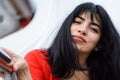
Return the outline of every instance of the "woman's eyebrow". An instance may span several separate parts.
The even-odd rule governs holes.
[[[79,16],[76,17],[79,18],[83,20],[85,20],[83,17]]]
[[[92,24],[98,26],[100,28],[102,27],[98,24],[93,22],[91,22]],[[84,20],[86,19],[80,16],[78,16],[76,17],[82,19],[80,20]]]

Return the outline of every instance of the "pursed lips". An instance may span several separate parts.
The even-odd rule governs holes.
[[[73,39],[74,39],[80,42],[86,42],[86,41],[83,37],[75,35],[72,35]]]

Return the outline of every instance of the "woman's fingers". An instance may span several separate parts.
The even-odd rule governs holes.
[[[14,66],[13,66],[15,71],[24,69],[28,66],[26,61],[22,58],[20,58],[15,62]]]
[[[4,51],[8,56],[12,57],[16,55],[16,54],[13,53],[13,52],[2,47],[0,49]]]
[[[5,54],[9,54],[7,55],[11,57],[11,62],[7,65],[12,66],[14,72],[15,71],[22,70],[27,68],[28,66],[27,62],[23,59],[25,58],[20,57],[19,55],[15,54],[9,50],[8,50],[4,48],[0,48],[5,52],[7,53]]]

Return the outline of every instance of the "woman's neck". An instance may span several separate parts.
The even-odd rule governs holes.
[[[79,62],[82,68],[83,68],[87,69],[87,65],[86,61],[89,55],[89,54],[84,53],[80,53],[79,58]]]

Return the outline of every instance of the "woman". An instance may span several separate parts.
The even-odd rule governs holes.
[[[120,46],[120,42],[119,35],[114,26],[109,16],[105,10],[100,5],[96,5],[93,3],[85,3],[78,5],[75,9],[65,20],[61,27],[61,28],[58,33],[50,48],[45,50],[34,50],[28,53],[25,57],[25,58],[28,63],[29,66],[31,75],[33,80],[120,80],[120,61],[119,63],[120,55],[120,50],[118,49]],[[30,79],[31,78],[29,73],[28,65],[25,68],[19,67],[21,66],[21,64],[18,68],[22,73],[17,72],[20,77],[27,75],[26,80],[28,80],[27,77]],[[27,63],[23,63],[23,64],[27,65],[28,64]],[[26,69],[27,68],[25,72],[22,72]],[[21,74],[25,73],[24,74],[24,75]]]

